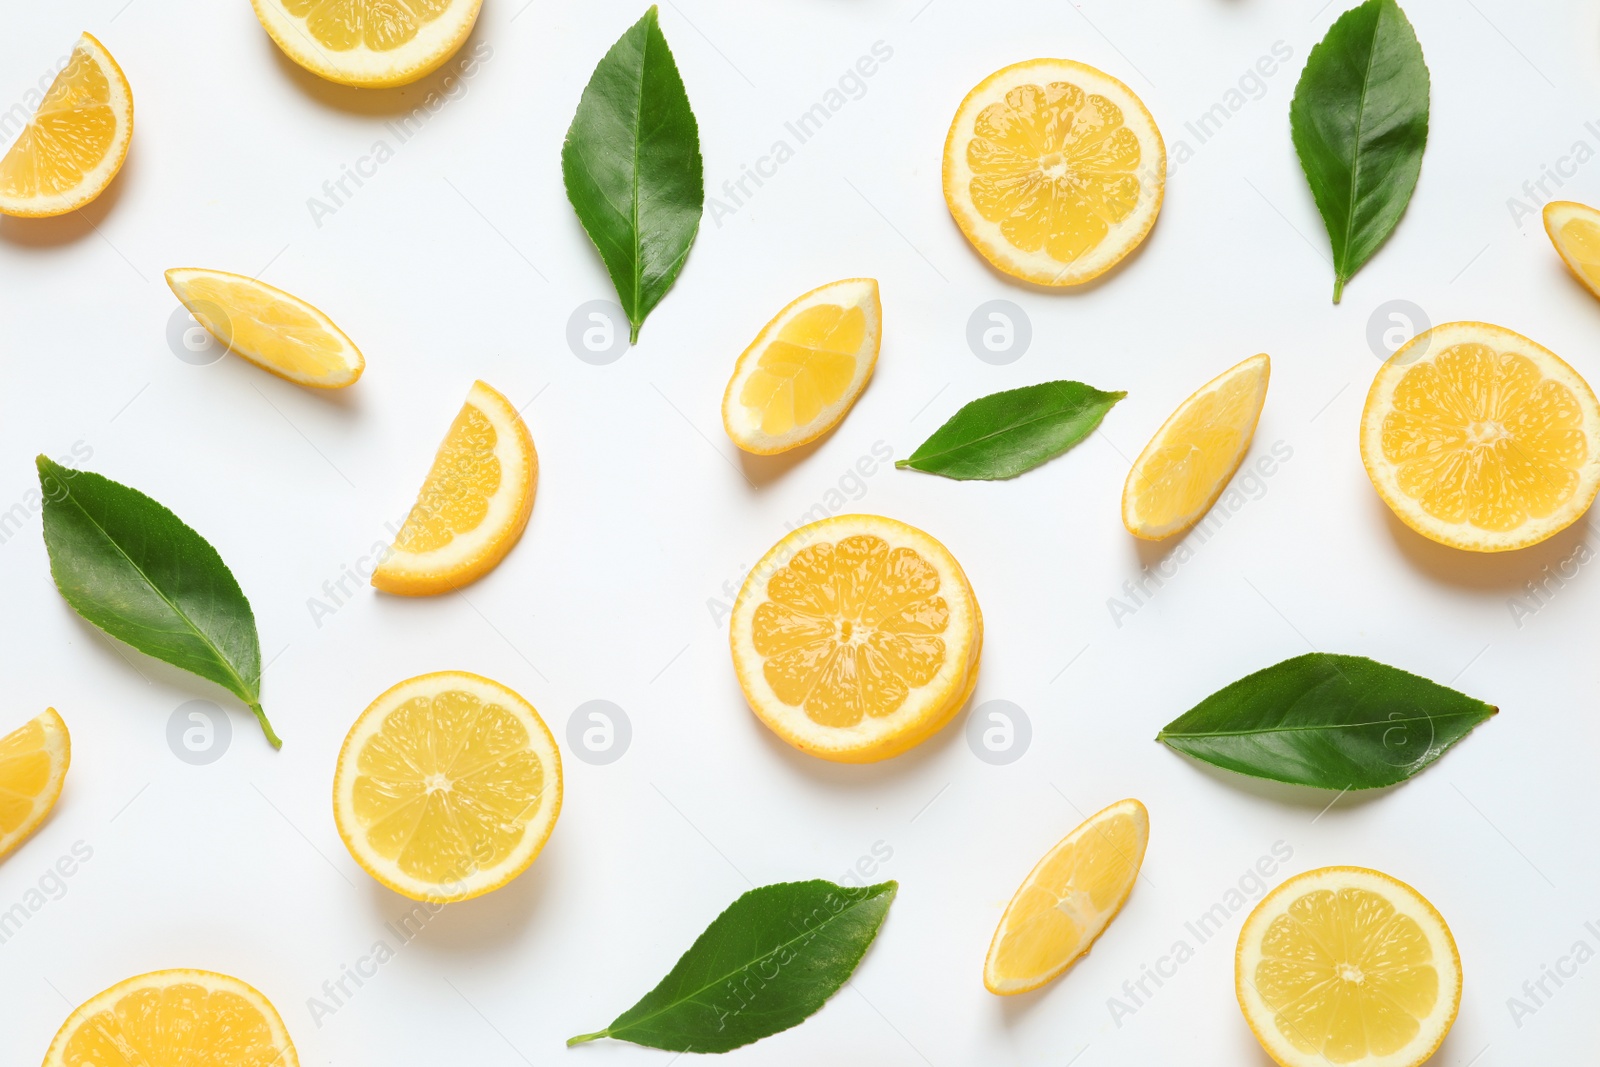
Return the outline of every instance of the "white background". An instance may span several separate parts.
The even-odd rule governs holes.
[[[1466,966],[1462,1014],[1436,1062],[1489,1067],[1572,1061],[1591,1044],[1597,962],[1517,1027],[1506,1000],[1588,934],[1600,862],[1593,840],[1595,568],[1518,620],[1508,601],[1592,537],[1587,520],[1533,550],[1482,558],[1432,545],[1400,526],[1374,494],[1358,460],[1356,421],[1375,368],[1368,319],[1390,299],[1413,300],[1432,322],[1479,318],[1525,332],[1600,381],[1600,305],[1566,275],[1534,216],[1507,203],[1581,141],[1600,150],[1600,12],[1575,1],[1409,0],[1432,76],[1432,126],[1421,182],[1399,230],[1333,306],[1326,240],[1290,145],[1286,109],[1305,56],[1343,6],[1239,0],[1062,3],[1043,0],[675,0],[661,14],[698,117],[712,196],[881,40],[893,57],[754,197],[704,228],[677,284],[626,356],[607,367],[580,362],[565,340],[572,310],[613,291],[561,191],[559,144],[593,64],[643,9],[638,0],[488,0],[471,43],[492,53],[403,146],[384,125],[441,88],[442,72],[404,91],[364,92],[324,84],[283,59],[242,0],[8,3],[0,40],[1,113],[89,28],[115,53],[135,88],[138,130],[122,177],[80,217],[0,221],[0,512],[35,486],[33,455],[93,449],[86,465],[162,500],[217,546],[253,603],[266,661],[263,700],[286,744],[274,754],[247,713],[218,689],[104,640],[52,589],[36,513],[0,546],[4,728],[55,705],[74,732],[74,767],[52,820],[0,867],[0,910],[20,901],[77,841],[94,854],[0,949],[0,1059],[36,1063],[70,1007],[125,976],[174,965],[237,973],[275,1000],[307,1064],[666,1063],[670,1055],[609,1042],[564,1052],[565,1037],[601,1027],[656,982],[709,919],[752,883],[842,875],[877,846],[901,894],[855,980],[807,1024],[730,1056],[740,1063],[1265,1064],[1233,1001],[1232,946],[1243,912],[1204,946],[1184,930],[1279,841],[1294,851],[1283,875],[1330,863],[1375,866],[1415,884],[1450,921]],[[975,701],[1013,700],[1032,720],[1032,747],[1009,767],[978,761],[957,724],[909,755],[870,768],[824,765],[777,743],[742,704],[714,600],[881,440],[902,457],[967,399],[1062,376],[1130,391],[1093,440],[1015,482],[963,484],[880,466],[848,506],[908,520],[945,541],[967,569],[985,611],[988,638]],[[567,803],[550,844],[529,872],[501,892],[447,910],[320,1026],[306,1004],[410,908],[351,862],[330,818],[330,775],[345,730],[376,693],[406,676],[445,667],[484,672],[527,695],[562,739]],[[1120,76],[1149,104],[1179,165],[1146,247],[1101,284],[1065,294],[1033,291],[993,274],[965,243],[941,202],[939,158],[950,115],[970,86],[1001,65],[1042,54],[1078,58]],[[1157,728],[1236,677],[1311,648],[1372,656],[1466,690],[1503,712],[1416,780],[1378,796],[1332,798],[1215,773],[1154,743]],[[308,605],[407,511],[443,431],[478,376],[526,408],[543,467],[532,523],[507,561],[464,595],[409,602],[363,590],[318,621]],[[1106,601],[1175,546],[1142,553],[1117,520],[1126,463],[1175,405],[1205,379],[1258,350],[1275,360],[1255,455],[1282,441],[1293,458],[1135,614],[1115,626]],[[853,274],[881,279],[886,333],[876,378],[840,428],[816,447],[771,461],[742,457],[720,431],[719,398],[736,355],[773,312],[806,288]],[[1094,953],[1041,993],[1001,1001],[982,989],[980,963],[1003,904],[1037,858],[1086,814],[1125,795],[1143,799],[1153,820],[1145,877]],[[168,349],[171,266],[254,272],[326,309],[367,353],[366,377],[339,396],[305,392],[234,359],[195,367]],[[232,747],[210,767],[180,762],[165,741],[172,710],[197,697],[231,709]],[[590,699],[614,700],[632,719],[632,747],[609,767],[572,758],[565,724]],[[981,363],[965,341],[968,316],[996,297],[1023,306],[1033,345],[1009,367]],[[1294,55],[1206,144],[1186,130],[1281,40]],[[1196,956],[1119,1026],[1107,1001],[1182,938]],[[396,153],[319,227],[306,202],[384,138]],[[1600,162],[1585,163],[1561,194],[1600,202]]]

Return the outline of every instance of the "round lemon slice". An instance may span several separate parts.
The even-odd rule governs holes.
[[[1123,523],[1130,533],[1142,539],[1160,540],[1185,531],[1199,521],[1218,500],[1248,451],[1264,405],[1270,374],[1270,357],[1260,353],[1230,368],[1189,396],[1163,424],[1133,464],[1126,479],[1122,499]]]
[[[1061,975],[1079,958],[1087,953],[1128,899],[1141,868],[1150,832],[1146,807],[1134,798],[1109,806],[1083,822],[1056,845],[1034,867],[1010,901],[995,932],[984,966],[983,983],[991,993],[1010,996],[1036,989]]]
[[[301,67],[333,82],[359,87],[380,88],[409,84],[439,68],[460,48],[475,24],[483,0],[251,0],[258,19],[279,48]]]
[[[230,350],[267,371],[300,385],[329,389],[351,385],[364,373],[365,359],[347,335],[316,307],[279,289],[246,276],[196,268],[176,268],[165,273],[169,287],[204,329]]]
[[[1538,543],[1573,523],[1590,507],[1600,486],[1600,405],[1586,380],[1558,356],[1527,338],[1497,326],[1473,321],[1443,324],[1410,340],[1384,363],[1371,386],[1362,414],[1360,435],[1363,463],[1380,496],[1403,522],[1422,535],[1452,547],[1483,552],[1512,550]]]
[[[1600,211],[1587,205],[1569,201],[1553,201],[1543,208],[1543,220],[1546,231],[1556,250],[1568,268],[1591,293],[1600,298]]]
[[[1267,895],[1247,918],[1240,935],[1236,957],[1236,993],[1246,1021],[1265,1050],[1281,1067],[1416,1067],[1429,1059],[1440,1046],[1456,1018],[1462,991],[1461,961],[1450,930],[1436,909],[1413,888],[1385,874],[1358,867],[1328,867],[1294,876]]]
[[[197,1067],[299,1067],[299,1059],[280,1015],[263,994],[235,977],[199,970],[177,969],[154,972],[127,979],[90,999],[72,1012],[50,1045],[42,1067],[158,1067],[181,1064]]]
[[[552,734],[533,707],[508,687],[474,674],[449,670],[408,679],[384,692],[362,713],[350,730],[339,755],[333,790],[334,816],[340,835],[355,861],[384,886],[413,899],[436,902],[463,901],[497,889],[527,869],[550,837],[563,803],[562,763]]]
[[[1008,66],[986,78],[962,102],[951,125],[944,150],[943,177],[945,201],[962,232],[991,264],[1008,275],[1045,286],[1073,286],[1089,281],[1114,266],[1142,242],[1154,224],[1162,202],[1166,172],[1165,146],[1155,121],[1140,99],[1124,83],[1090,66],[1063,59],[1037,59]]]
[[[807,753],[838,762],[865,763],[898,755],[933,735],[954,717],[975,685],[983,626],[975,595],[958,563],[943,545],[921,530],[881,516],[844,514],[795,529],[770,550],[749,574],[734,605],[730,636],[735,672],[753,712],[784,741]]]
[[[376,588],[393,594],[419,596],[450,592],[480,578],[498,564],[521,537],[531,513],[538,475],[538,460],[530,433],[517,411],[506,398],[480,380],[474,386],[441,445],[419,496],[389,551],[370,579]]]
[[[881,308],[877,281],[858,278],[833,282],[802,295],[777,314],[738,359],[723,399],[723,423],[730,438],[745,452],[775,455],[817,439],[840,422],[862,392],[873,371],[879,353],[881,333]]]
[[[0,858],[12,852],[41,825],[55,805],[62,791],[71,756],[70,735],[64,722],[54,708],[48,710],[0,740]]]
[[[58,216],[80,208],[98,197],[114,179],[126,158],[133,130],[133,100],[130,85],[114,58],[95,37],[83,33],[65,66],[50,85],[37,109],[0,162],[0,214],[24,217]]]

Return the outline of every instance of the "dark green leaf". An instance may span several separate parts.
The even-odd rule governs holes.
[[[956,479],[1005,479],[1017,476],[1068,450],[1092,432],[1126,392],[1103,392],[1076,381],[1054,381],[992,394],[966,404],[908,457],[895,465]]]
[[[622,35],[597,66],[581,98],[562,150],[562,168],[567,193],[581,222],[603,258],[631,324],[630,339],[636,342],[641,324],[674,283],[696,235],[704,203],[703,167],[697,125],[682,81],[658,22],[657,8],[652,6],[642,19]]]
[[[43,532],[55,584],[70,606],[89,622],[140,651],[219,684],[250,705],[273,747],[281,746],[262,709],[259,697],[260,649],[253,613],[235,578],[213,547],[169,510],[144,494],[94,473],[64,468],[42,455],[36,460],[43,493]]]
[[[1278,781],[1335,790],[1376,788],[1400,783],[1421,771],[1499,709],[1426,679],[1363,657],[1312,653],[1281,662],[1226,686],[1165,727],[1156,738],[1178,751],[1232,771]]]
[[[1430,76],[1413,28],[1395,0],[1369,0],[1341,16],[1309,56],[1291,104],[1291,128],[1294,145],[1331,239],[1335,273],[1334,303],[1340,300],[1344,283],[1366,263],[1399,223],[1416,185],[1428,133]]]
[[[748,891],[716,918],[654,989],[600,1032],[572,1037],[569,1046],[607,1036],[669,1051],[706,1053],[725,1052],[792,1027],[814,1014],[851,976],[880,928],[898,887],[893,881],[858,889],[817,880],[771,885]]]

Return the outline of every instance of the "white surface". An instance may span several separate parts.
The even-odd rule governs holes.
[[[855,981],[808,1024],[735,1054],[740,1063],[1266,1064],[1233,1003],[1232,948],[1242,911],[1134,1015],[1114,1022],[1108,1003],[1279,841],[1294,849],[1287,872],[1335,862],[1379,867],[1418,886],[1452,923],[1467,969],[1461,1018],[1436,1062],[1483,1067],[1572,1062],[1591,1044],[1596,962],[1517,1028],[1506,1001],[1589,933],[1600,862],[1593,840],[1595,581],[1589,566],[1518,628],[1507,600],[1593,535],[1587,522],[1537,548],[1502,558],[1470,558],[1419,540],[1391,519],[1361,471],[1355,423],[1376,363],[1365,336],[1372,310],[1394,297],[1416,301],[1435,322],[1478,317],[1527,333],[1600,380],[1600,305],[1569,279],[1532,214],[1516,223],[1506,201],[1580,143],[1599,150],[1600,14],[1577,2],[1409,0],[1434,80],[1431,141],[1411,212],[1335,308],[1320,225],[1291,149],[1285,112],[1300,65],[1338,11],[1315,0],[1110,3],[782,0],[667,3],[661,16],[701,122],[710,190],[735,177],[880,39],[894,56],[741,210],[706,225],[680,280],[624,359],[602,368],[574,359],[564,339],[572,309],[613,292],[560,189],[558,147],[590,69],[643,4],[490,1],[472,43],[493,49],[471,80],[338,212],[315,226],[305,203],[435,86],[374,95],[323,84],[282,60],[243,2],[100,1],[9,6],[0,40],[0,114],[87,28],[109,46],[134,82],[138,125],[128,169],[85,219],[0,224],[0,511],[34,486],[33,455],[92,448],[87,465],[161,499],[219,547],[255,606],[267,660],[263,699],[287,745],[274,755],[247,714],[215,689],[102,640],[52,590],[36,514],[0,547],[7,728],[54,704],[73,728],[76,763],[53,820],[0,867],[0,910],[12,906],[79,840],[94,856],[0,948],[0,1059],[33,1064],[72,1005],[127,975],[170,965],[220,969],[252,981],[280,1006],[307,1064],[667,1063],[667,1054],[610,1043],[564,1052],[563,1038],[602,1026],[654,983],[715,913],[751,883],[843,874],[877,846],[901,896]],[[966,566],[985,610],[988,640],[976,700],[1011,699],[1032,717],[1033,748],[1010,767],[980,763],[955,726],[907,757],[870,768],[824,766],[776,743],[744,708],[708,604],[881,440],[903,456],[966,399],[1055,376],[1131,391],[1099,437],[1012,484],[961,484],[881,466],[849,506],[912,521],[940,537]],[[360,873],[335,836],[328,791],[339,741],[368,700],[401,677],[450,666],[480,671],[525,693],[563,741],[573,708],[604,697],[632,716],[633,747],[610,767],[567,759],[567,805],[545,854],[508,889],[440,914],[335,1015],[314,1023],[306,1003],[410,907]],[[1115,72],[1145,97],[1169,139],[1191,144],[1145,250],[1101,285],[1069,295],[1030,292],[991,273],[960,237],[939,196],[939,153],[950,115],[968,88],[1000,65],[1039,54],[1065,54]],[[1211,773],[1152,742],[1158,727],[1228,681],[1309,648],[1373,655],[1500,704],[1503,713],[1418,779],[1385,795],[1337,802]],[[361,590],[318,628],[306,604],[405,513],[442,433],[476,376],[523,404],[543,462],[538,502],[521,546],[467,596],[408,603]],[[1275,359],[1256,455],[1283,441],[1294,456],[1137,614],[1114,627],[1105,602],[1147,562],[1116,518],[1126,460],[1191,388],[1262,349]],[[881,279],[887,327],[878,375],[841,428],[813,450],[773,463],[741,459],[720,431],[717,405],[735,357],[773,311],[819,282],[863,273]],[[1154,828],[1143,882],[1092,956],[1044,992],[1004,1003],[982,990],[979,965],[1001,908],[1027,869],[1084,814],[1128,794],[1148,803]],[[235,360],[199,368],[173,358],[163,334],[174,304],[160,273],[180,264],[253,272],[324,307],[365,349],[369,372],[346,396],[315,396]],[[172,709],[197,697],[232,708],[233,746],[209,768],[180,763],[164,740]],[[980,363],[964,341],[968,314],[995,297],[1016,301],[1033,319],[1033,348],[1010,367]],[[1294,55],[1205,145],[1184,130],[1280,40]],[[1588,160],[1561,193],[1600,201],[1600,161]]]

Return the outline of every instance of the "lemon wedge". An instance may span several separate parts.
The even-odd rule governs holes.
[[[70,763],[71,751],[70,736],[65,723],[53,708],[48,710],[0,740],[0,858],[12,852],[41,825],[59,799]]]

